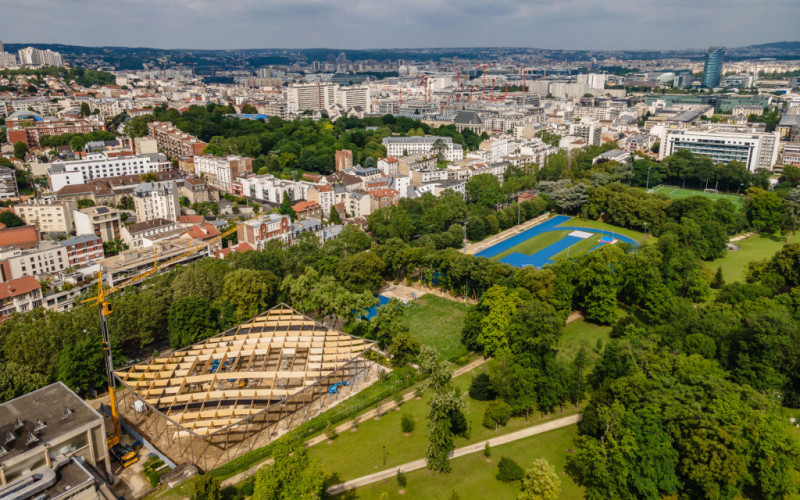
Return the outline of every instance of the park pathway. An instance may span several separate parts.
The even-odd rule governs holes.
[[[398,470],[406,473],[426,467],[426,459],[419,459],[399,466],[331,486],[327,490],[328,494],[335,495],[363,486],[395,477]],[[581,416],[577,414],[534,426],[488,440],[489,446],[494,447],[560,428],[576,424]],[[482,451],[486,443],[482,441],[454,450],[451,454],[451,459]]]

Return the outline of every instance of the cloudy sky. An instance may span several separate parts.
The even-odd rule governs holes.
[[[95,46],[99,45],[213,49],[290,47],[375,48],[478,46],[515,46],[574,49],[661,49],[704,48],[710,45],[744,46],[751,44],[800,39],[800,0],[363,0],[0,0],[0,40],[9,43],[59,43]]]

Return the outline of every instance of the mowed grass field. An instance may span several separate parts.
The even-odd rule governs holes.
[[[352,479],[397,466],[424,457],[427,446],[427,432],[426,419],[432,394],[426,392],[420,400],[414,399],[404,403],[399,410],[390,410],[377,420],[371,419],[359,423],[357,432],[345,431],[330,444],[323,443],[309,448],[311,456],[320,459],[323,471],[336,475],[331,484]],[[457,437],[454,444],[457,448],[473,443],[479,443],[491,438],[576,413],[578,409],[568,405],[561,411],[546,415],[532,411],[527,422],[524,416],[512,418],[506,426],[501,426],[497,431],[484,427],[481,422],[488,402],[473,400],[467,396],[467,406],[464,413],[471,428],[470,438]],[[466,393],[473,378],[486,369],[484,365],[454,379],[454,384]],[[416,429],[408,436],[403,435],[401,427],[401,419],[404,414],[412,416],[416,423]],[[387,454],[385,466],[383,461],[384,447]]]
[[[666,186],[657,186],[652,189],[654,194],[665,194],[671,198],[675,199],[684,198],[691,196],[703,196],[711,199],[715,201],[721,199],[727,199],[740,209],[742,206],[742,195],[730,194],[722,192],[718,193],[708,193],[701,190],[678,188]]]
[[[610,335],[611,327],[599,325],[585,321],[583,317],[566,325],[559,340],[559,349],[558,356],[563,358],[568,361],[572,361],[581,346],[585,347],[589,355],[590,361],[589,367],[591,368],[599,357],[601,353],[596,350],[598,340],[601,340],[604,348],[610,340]]]
[[[723,257],[705,264],[711,272],[715,272],[718,267],[722,268],[724,278],[727,283],[745,280],[748,264],[753,261],[770,258],[786,244],[786,238],[782,236],[756,235],[734,243],[740,246],[739,250],[728,250]],[[800,232],[791,236],[789,241],[795,243],[800,242]]]
[[[531,255],[557,242],[569,234],[572,231],[562,230],[556,230],[547,232],[534,236],[523,242],[493,257],[492,260],[499,260],[508,255],[515,253],[519,253]]]
[[[452,498],[454,493],[462,500],[515,500],[521,489],[521,482],[505,483],[496,480],[497,465],[501,457],[505,456],[513,459],[524,469],[530,467],[534,459],[545,458],[555,467],[561,481],[560,499],[578,499],[584,497],[584,489],[573,481],[564,470],[570,449],[575,450],[574,440],[577,435],[577,425],[566,427],[496,447],[491,449],[491,461],[488,462],[481,452],[451,460],[452,472],[448,474],[442,474],[423,469],[406,474],[407,484],[403,495],[399,494],[396,480],[392,479],[359,488],[353,492],[339,497],[370,499],[387,498],[391,499],[412,498],[438,499],[446,500]]]
[[[404,310],[404,319],[412,334],[424,345],[430,346],[437,350],[444,359],[454,359],[467,354],[467,348],[460,342],[467,306],[462,302],[456,302],[431,294],[426,294],[414,301],[408,303]]]

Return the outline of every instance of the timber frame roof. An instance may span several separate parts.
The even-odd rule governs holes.
[[[172,421],[199,436],[206,436],[236,425],[305,389],[313,386],[374,348],[374,342],[332,330],[281,303],[262,315],[223,333],[173,353],[169,357],[153,359],[149,364],[134,365],[127,371],[117,371],[117,378],[140,398]]]

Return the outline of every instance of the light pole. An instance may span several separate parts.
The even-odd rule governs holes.
[[[644,242],[646,238],[647,224],[648,224],[645,220],[644,225],[644,233],[643,237],[642,242]]]
[[[646,191],[647,193],[649,190],[649,184],[650,170],[652,166],[648,166],[647,174]]]

